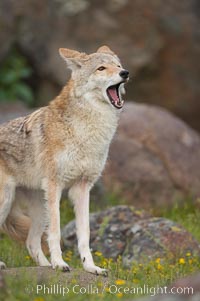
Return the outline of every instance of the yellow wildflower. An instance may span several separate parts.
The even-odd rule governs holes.
[[[107,262],[108,263],[105,259],[102,261],[102,265],[104,266],[107,266]]]
[[[67,261],[71,261],[71,257],[66,256],[64,259]]]
[[[124,285],[125,284],[125,280],[119,279],[118,278],[115,282],[116,285]]]
[[[185,259],[184,258],[180,258],[179,260],[179,264],[185,264]]]
[[[102,256],[102,252],[97,251],[94,253],[96,256],[100,256],[98,257]]]
[[[72,251],[67,251],[65,255],[68,257],[71,257],[72,255]]]
[[[190,251],[189,253],[188,251],[186,254],[187,257],[190,257],[191,255]]]
[[[159,258],[158,258],[154,261],[158,264],[160,264],[161,259]]]
[[[27,255],[28,256],[24,256],[26,257],[24,258],[28,260],[32,258],[31,257]]]
[[[163,268],[164,267],[160,264],[158,264],[157,267],[158,270],[162,270]]]
[[[122,293],[118,293],[115,295],[119,298],[120,298],[124,295]]]

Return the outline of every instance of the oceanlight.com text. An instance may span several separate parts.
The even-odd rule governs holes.
[[[147,295],[151,296],[160,295],[193,295],[194,291],[193,287],[168,287],[166,286],[162,287],[158,286],[152,287],[147,285],[139,286],[129,286],[112,284],[104,283],[101,287],[91,284],[84,286],[77,284],[68,287],[59,283],[50,285],[43,284],[39,284],[35,286],[28,285],[25,289],[26,293],[30,294],[35,293],[38,295],[60,295],[65,296],[71,293],[78,295],[92,294],[95,295],[102,294],[123,295]]]
[[[127,295],[125,294],[136,295],[149,295],[151,296],[167,294],[176,295],[176,294],[181,295],[192,295],[193,293],[193,288],[191,287],[174,287],[168,288],[167,286],[161,287],[159,286],[155,287],[151,287],[147,285],[135,287],[121,286],[114,285],[110,285],[109,287],[108,285],[109,293],[114,294],[122,294]]]

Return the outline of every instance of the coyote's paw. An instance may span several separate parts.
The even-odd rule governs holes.
[[[63,271],[64,272],[70,272],[71,270],[71,269],[68,264],[63,261],[52,261],[52,268],[54,269],[58,269]]]
[[[85,271],[98,275],[102,275],[106,277],[108,276],[108,270],[100,268],[100,267],[93,265],[85,265],[84,267]]]
[[[7,268],[6,267],[5,263],[1,261],[0,262],[0,270]]]

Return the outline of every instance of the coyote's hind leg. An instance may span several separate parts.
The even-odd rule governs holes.
[[[44,232],[45,231],[47,215],[46,217],[46,209],[44,204],[45,200],[42,200],[42,196],[40,192],[36,191],[30,191],[27,196],[29,204],[29,216],[31,219],[31,224],[26,242],[26,245],[30,255],[39,266],[51,266],[50,262],[48,261],[43,252],[41,245],[41,239]]]
[[[53,268],[58,268],[64,271],[65,272],[70,271],[68,264],[64,261],[62,257],[62,253],[60,243],[61,236],[60,229],[60,201],[62,189],[61,188],[56,182],[49,180],[49,181],[46,187],[46,197],[48,204],[47,203],[48,209],[48,226],[47,230],[49,249],[51,257],[51,263]]]

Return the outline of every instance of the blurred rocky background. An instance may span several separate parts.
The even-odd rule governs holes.
[[[67,72],[63,62],[58,55],[58,47],[65,47],[72,48],[88,52],[94,52],[101,44],[107,44],[119,55],[123,63],[130,71],[132,79],[127,88],[127,99],[161,106],[166,108],[178,115],[195,129],[200,130],[200,86],[199,82],[200,74],[200,28],[199,24],[200,12],[200,2],[196,0],[169,1],[159,0],[71,0],[0,0],[0,7],[0,102],[16,99],[24,100],[27,104],[37,106],[45,104],[57,94],[67,78]]]

